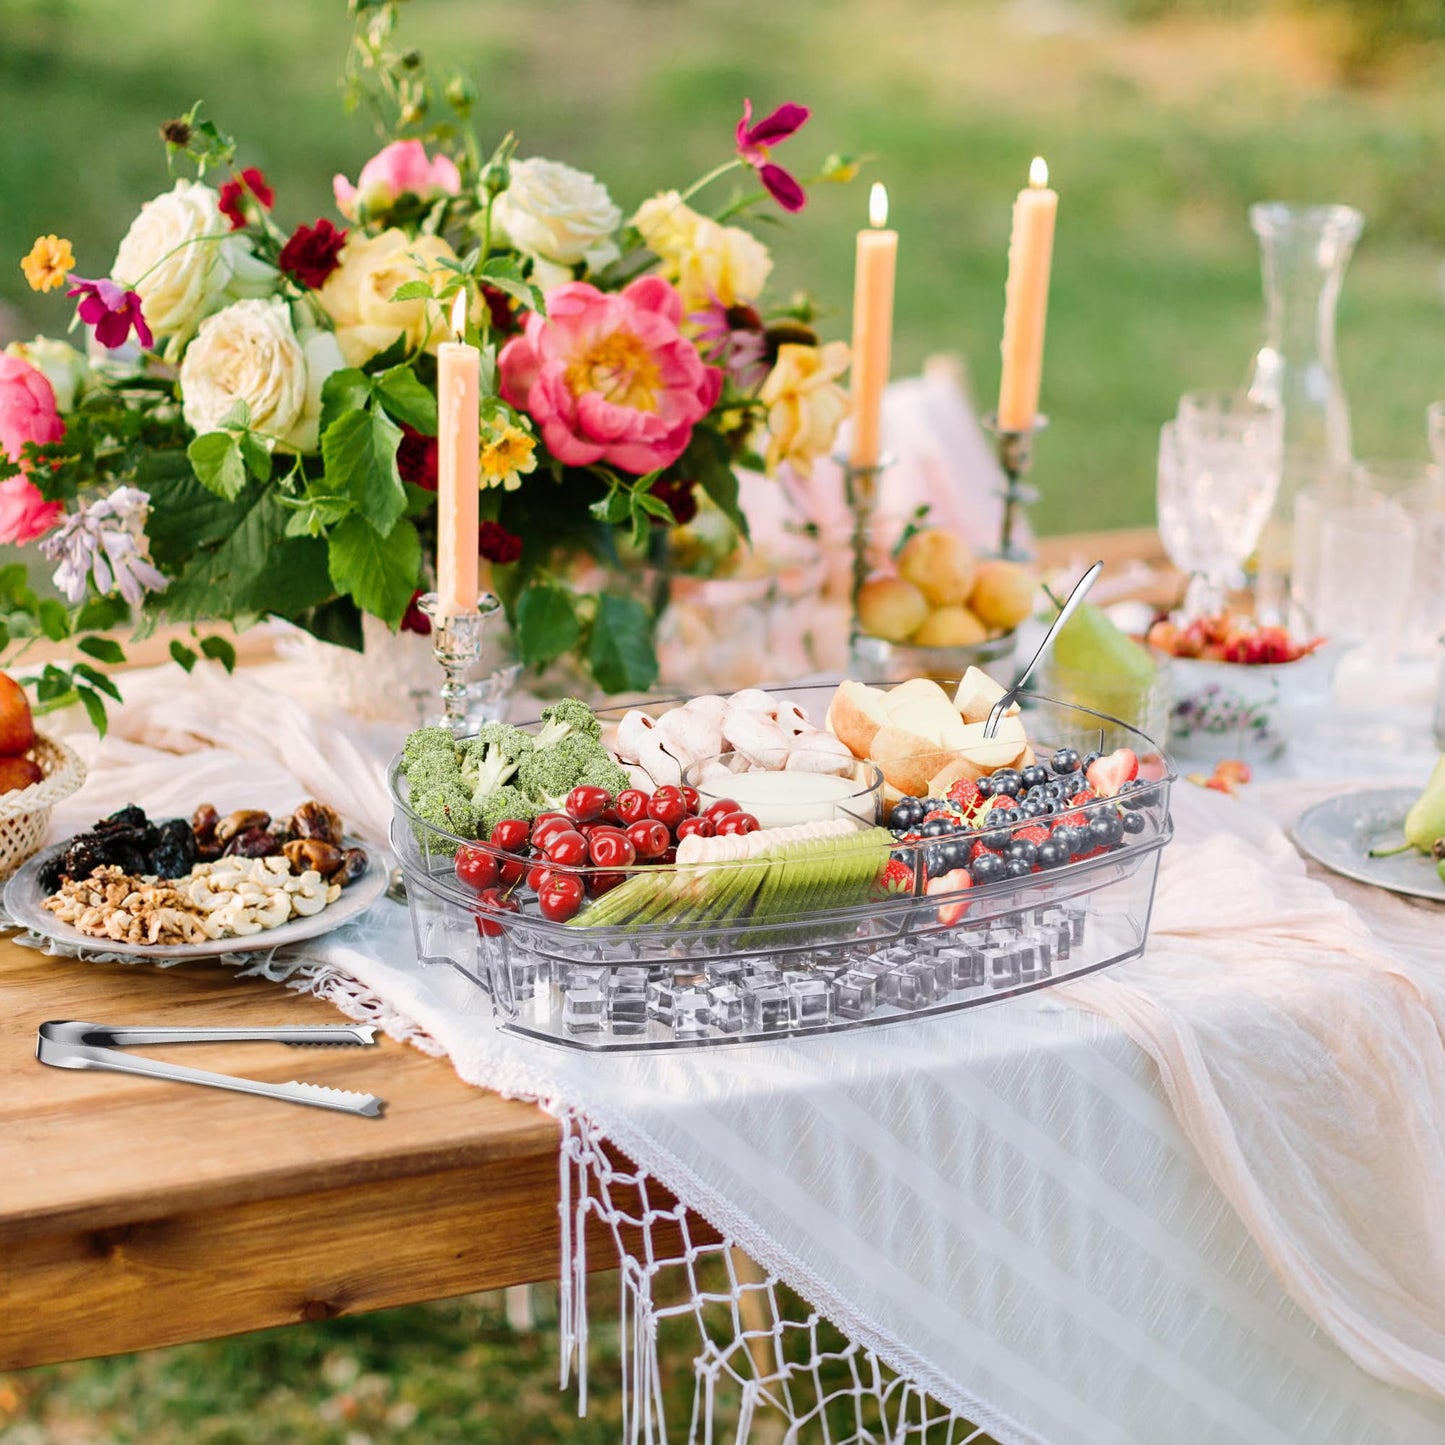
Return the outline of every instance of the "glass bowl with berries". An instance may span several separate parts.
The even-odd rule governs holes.
[[[1288,718],[1293,709],[1326,702],[1331,693],[1335,654],[1322,638],[1293,637],[1284,627],[1261,624],[1233,613],[1185,620],[1167,616],[1156,619],[1144,639],[1155,652],[1171,659],[1174,699],[1169,728],[1170,747],[1181,759],[1211,760],[1226,756],[1262,762],[1279,757],[1288,743]]]

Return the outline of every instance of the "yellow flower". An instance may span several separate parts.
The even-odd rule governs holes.
[[[849,347],[841,341],[819,347],[802,344],[782,344],[776,363],[760,391],[760,399],[767,408],[768,439],[765,456],[769,473],[786,461],[803,477],[811,476],[813,460],[829,451],[839,426],[849,410],[849,399],[837,381],[849,364]]]
[[[440,304],[423,298],[401,301],[391,300],[399,288],[409,281],[426,280],[441,259],[455,259],[455,252],[443,238],[425,235],[411,239],[401,229],[391,228],[371,238],[353,233],[340,254],[340,264],[315,295],[332,320],[337,340],[348,366],[360,366],[403,336],[409,348],[422,344],[433,353],[451,334]]]
[[[643,203],[632,220],[649,248],[662,259],[662,275],[677,286],[687,316],[706,307],[714,298],[725,307],[759,297],[773,268],[768,249],[749,232],[737,227],[725,226],[690,209],[675,191],[663,192]]]
[[[70,240],[51,234],[36,238],[30,252],[21,260],[21,267],[31,288],[38,292],[49,291],[65,284],[68,274],[74,268],[75,262]]]
[[[484,488],[502,487],[506,492],[520,489],[522,475],[532,473],[538,464],[535,453],[536,439],[522,426],[507,422],[489,425],[483,437],[479,455],[480,469],[480,485]]]

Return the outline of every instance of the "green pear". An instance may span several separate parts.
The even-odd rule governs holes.
[[[1149,649],[1120,630],[1101,609],[1086,602],[1081,605],[1053,642],[1052,667],[1048,670],[1051,692],[1061,701],[1076,704],[1130,721],[1140,713],[1140,699],[1153,685],[1158,669]]]
[[[1423,792],[1407,813],[1404,826],[1405,837],[1411,845],[1422,852],[1430,853],[1436,841],[1445,837],[1445,753],[1438,760]]]

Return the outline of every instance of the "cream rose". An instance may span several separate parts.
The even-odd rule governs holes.
[[[723,225],[690,209],[675,190],[650,198],[639,209],[632,221],[648,246],[663,260],[662,274],[677,285],[687,315],[702,309],[715,300],[725,306],[756,299],[762,293],[773,265],[768,249],[745,229]]]
[[[593,273],[619,257],[615,237],[622,215],[601,182],[591,175],[555,161],[533,157],[511,163],[509,187],[495,198],[492,224],[518,251],[533,258],[536,277],[545,288],[573,279],[572,268],[583,261]]]
[[[157,338],[169,338],[166,355],[173,360],[205,316],[242,296],[262,296],[274,288],[276,273],[252,255],[248,238],[231,233],[229,220],[220,212],[218,192],[198,182],[181,180],[169,191],[144,204],[119,246],[111,273],[115,280],[139,292],[146,321]]]
[[[184,421],[199,435],[218,429],[238,400],[247,404],[250,428],[270,438],[285,439],[302,417],[306,405],[308,386],[307,360],[294,332],[287,304],[275,299],[239,301],[203,321],[183,360],[179,372]]]
[[[839,341],[819,347],[799,344],[782,344],[777,361],[760,391],[760,399],[768,409],[766,463],[770,473],[786,461],[804,478],[811,475],[813,461],[830,450],[839,425],[849,412],[849,398],[837,382],[849,364],[849,346]]]
[[[450,335],[441,305],[423,298],[398,302],[391,299],[404,282],[432,279],[429,274],[442,258],[455,259],[455,253],[446,241],[436,236],[409,237],[401,229],[391,228],[372,238],[353,234],[341,252],[339,266],[315,295],[335,325],[336,340],[348,365],[360,366],[403,336],[409,348],[424,344],[431,352]]]

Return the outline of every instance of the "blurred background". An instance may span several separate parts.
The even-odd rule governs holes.
[[[1041,531],[1099,527],[1151,521],[1157,429],[1188,387],[1240,384],[1260,333],[1257,249],[1245,216],[1250,201],[1349,202],[1366,213],[1366,231],[1345,285],[1338,336],[1359,454],[1424,455],[1423,408],[1445,388],[1445,6],[1429,0],[657,0],[411,0],[401,34],[438,62],[468,66],[478,85],[477,125],[485,143],[515,128],[522,154],[548,154],[600,173],[627,210],[660,186],[682,184],[727,156],[742,97],[764,110],[787,98],[811,104],[815,117],[786,155],[800,174],[834,151],[869,157],[861,184],[818,187],[807,211],[774,240],[783,288],[807,277],[831,336],[848,333],[853,233],[865,218],[867,180],[885,181],[901,237],[895,371],[912,372],[933,351],[961,353],[981,410],[995,400],[1010,205],[1035,152],[1045,155],[1061,198],[1042,405],[1053,421],[1038,457]],[[7,339],[60,328],[69,308],[28,292],[16,262],[42,231],[71,236],[83,275],[104,273],[138,204],[168,185],[156,125],[204,96],[209,113],[273,182],[283,227],[329,212],[331,174],[355,174],[376,143],[365,114],[344,115],[337,82],[351,27],[342,0],[153,0],[0,0],[0,91],[10,101],[0,140],[0,332]]]
[[[1010,205],[1035,152],[1047,157],[1060,202],[1043,400],[1053,426],[1039,448],[1037,521],[1044,532],[1151,522],[1158,429],[1186,388],[1241,383],[1261,330],[1258,254],[1245,211],[1255,199],[1353,203],[1368,220],[1340,305],[1339,347],[1359,455],[1425,456],[1424,407],[1445,390],[1445,9],[1437,0],[532,0],[410,0],[404,35],[439,61],[467,65],[478,83],[477,122],[485,143],[515,128],[524,154],[547,154],[599,172],[627,210],[660,186],[683,184],[728,155],[742,97],[763,111],[788,98],[809,103],[816,116],[785,157],[802,174],[836,151],[869,157],[860,185],[825,187],[774,242],[783,286],[808,278],[829,336],[848,335],[854,230],[865,221],[867,180],[886,182],[901,239],[895,359],[902,375],[939,350],[961,355],[981,411],[995,400]],[[63,329],[69,306],[27,290],[17,263],[39,232],[69,235],[83,275],[102,275],[139,204],[168,185],[157,125],[198,100],[273,183],[284,228],[329,211],[332,173],[355,174],[377,144],[365,114],[344,115],[337,83],[352,24],[340,0],[0,0],[0,342]],[[555,1387],[556,1327],[543,1290],[540,1333],[514,1332],[495,1300],[455,1302],[125,1359],[0,1376],[0,1443],[144,1440],[153,1445],[366,1445],[371,1440],[615,1439],[616,1406],[606,1361],[594,1372],[594,1418],[580,1426]],[[669,1389],[690,1392],[691,1367],[683,1353],[668,1361]]]

